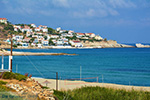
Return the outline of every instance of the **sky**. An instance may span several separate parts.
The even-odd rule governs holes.
[[[6,18],[13,24],[17,24],[21,23],[25,24],[29,24],[33,23],[37,25],[47,25],[47,26],[55,29],[58,27],[60,27],[65,30],[73,30],[76,32],[80,32],[87,33],[92,32],[103,37],[103,38],[107,38],[109,40],[115,40],[119,42],[120,43],[150,43],[150,0],[0,0],[0,18]]]

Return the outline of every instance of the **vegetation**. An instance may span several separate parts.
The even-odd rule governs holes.
[[[17,45],[14,44],[13,47],[16,48],[17,48]]]
[[[5,79],[15,79],[21,81],[22,80],[26,80],[27,77],[18,73],[8,72],[6,72],[4,73],[2,78]]]
[[[53,43],[52,39],[53,38],[49,39],[49,45],[55,45],[55,43]]]
[[[107,41],[107,38],[105,38],[104,41]]]
[[[4,91],[8,91],[10,89],[2,85],[6,85],[7,82],[1,81],[0,82],[0,92]]]
[[[81,88],[72,90],[72,91],[70,90],[66,92],[64,91],[54,91],[54,95],[60,100],[65,100],[63,99],[72,100],[149,100],[150,96],[150,92],[134,91],[135,90],[130,91],[120,90],[111,89],[99,87],[83,87]]]
[[[0,82],[0,100],[22,100],[24,98],[14,95],[11,94],[7,91],[11,91],[11,89],[6,87],[7,86],[3,86],[6,85],[7,82],[1,81]]]
[[[73,37],[65,37],[69,40],[76,40],[78,38],[74,35]]]
[[[9,24],[4,24],[3,27],[4,25],[4,30],[7,30],[14,31],[14,29],[12,25],[8,23]]]
[[[42,85],[42,89],[49,89],[49,87],[43,86]]]
[[[56,33],[54,29],[52,28],[48,28],[48,34],[52,34]]]

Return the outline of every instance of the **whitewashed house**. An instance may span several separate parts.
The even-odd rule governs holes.
[[[95,34],[93,33],[85,33],[85,35],[91,37],[91,38],[95,37]]]
[[[76,48],[80,47],[83,47],[83,44],[79,41],[69,41],[69,43],[74,47],[78,47]]]
[[[74,32],[75,31],[70,30],[69,29],[68,34],[72,35]]]
[[[95,37],[96,40],[103,40],[103,38],[101,36],[97,35]]]
[[[17,41],[18,40],[22,40],[23,38],[23,36],[21,35],[15,35],[17,36],[13,36],[13,39]]]
[[[7,19],[5,18],[0,18],[0,22],[3,23],[7,24]]]
[[[58,39],[56,43],[57,46],[63,46],[64,42],[62,39]]]
[[[42,44],[38,43],[40,44],[37,44],[37,47],[42,48]]]
[[[36,25],[35,24],[31,24],[32,27],[35,28],[36,28]]]
[[[22,43],[22,47],[28,47],[29,45],[29,43]]]
[[[42,31],[48,33],[48,29],[47,28],[43,28]]]
[[[49,46],[49,41],[47,40],[43,40],[42,43],[43,46]]]
[[[61,27],[59,27],[55,29],[57,30],[55,31],[60,31],[61,29]]]
[[[29,42],[31,38],[27,38],[27,37],[23,39],[23,43],[24,42],[28,43]]]
[[[37,32],[39,32],[41,29],[38,27],[37,26],[34,30]]]
[[[76,32],[77,36],[83,37],[81,36],[85,36],[85,33],[77,33]]]
[[[49,37],[54,38],[56,38],[54,39],[59,38],[59,35],[52,35]]]

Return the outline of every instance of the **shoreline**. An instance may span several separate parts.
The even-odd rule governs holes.
[[[81,81],[76,81],[62,80],[58,80],[58,90],[64,90],[64,91],[68,90],[72,90],[78,88],[80,88],[86,86],[97,86],[107,88],[118,89],[122,89],[127,91],[136,90],[134,91],[139,91],[150,92],[150,87],[138,86],[121,85],[120,84],[104,83],[89,82]],[[47,83],[47,87],[50,87],[52,89],[56,89],[56,80],[54,79],[46,79],[42,78],[32,77],[32,79],[33,79],[39,83],[44,86],[46,86],[46,84],[42,83],[45,81],[46,81],[46,80],[50,82],[48,85]]]
[[[44,56],[49,55],[55,55],[53,56],[62,55],[78,55],[76,54],[61,53],[43,53],[45,52],[40,53],[26,52],[13,52],[13,56],[24,56],[22,55],[27,56],[42,56],[46,55]],[[10,51],[0,51],[0,56],[4,55],[5,56],[9,56],[10,55]]]
[[[59,48],[12,48],[15,49],[42,49],[40,50],[45,49],[99,49],[112,48],[138,48],[136,47],[108,47],[102,48],[104,47],[100,48],[90,47],[76,48],[75,47],[69,48],[61,48],[57,47]],[[2,48],[5,49],[11,49],[9,48]]]
[[[40,47],[42,48],[38,47],[20,47],[14,48],[13,46],[13,49],[97,49],[110,48],[137,48],[134,46],[130,46],[116,47],[110,47],[112,46],[108,47],[97,46],[93,47],[74,47],[60,46],[50,46],[48,47]],[[10,49],[10,47],[0,47],[1,48],[6,49]]]

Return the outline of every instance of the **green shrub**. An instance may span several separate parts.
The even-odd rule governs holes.
[[[27,77],[18,73],[8,72],[6,72],[4,73],[2,78],[5,79],[15,79],[21,81],[22,80],[26,80]]]
[[[2,78],[5,79],[15,79],[15,74],[11,72],[6,72],[4,73]]]
[[[8,82],[1,81],[0,80],[0,85],[4,85]]]
[[[49,89],[49,87],[43,86],[42,85],[42,89]]]
[[[62,91],[58,91],[54,90],[54,96],[56,96],[58,100],[73,100],[73,98],[71,97],[72,96],[67,93],[68,92]]]
[[[54,91],[54,95],[60,100],[65,100],[63,99],[72,100],[149,100],[150,98],[150,92],[136,91],[132,90],[132,91],[119,90],[104,88],[100,87],[96,86],[98,87],[83,87],[78,89],[70,90],[66,92],[60,91]]]

